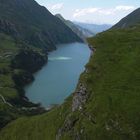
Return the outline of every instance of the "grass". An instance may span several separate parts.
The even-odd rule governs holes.
[[[91,44],[96,50],[95,54],[91,58],[89,62],[86,67],[89,73],[84,73],[81,75],[80,82],[87,84],[89,98],[87,102],[84,106],[84,110],[81,112],[71,112],[72,96],[68,98],[64,104],[60,106],[45,114],[32,117],[24,117],[20,118],[9,124],[1,131],[0,135],[0,139],[5,140],[42,140],[46,139],[50,140],[54,140],[60,128],[64,128],[61,138],[63,140],[69,140],[77,138],[77,137],[81,140],[94,140],[92,139],[101,140],[138,140],[140,137],[140,83],[140,38],[140,25],[128,29],[118,30],[112,30],[104,32],[99,34],[93,38],[88,39],[89,44]],[[78,121],[71,128],[67,129],[64,126],[66,119],[69,115],[73,116],[69,118],[68,122],[78,118]],[[89,116],[96,122],[94,124],[89,117]],[[88,116],[82,115],[84,114]]]
[[[0,77],[0,94],[2,95],[7,99],[15,98],[16,97],[17,99],[18,95],[16,90],[15,87],[14,89],[15,85],[12,79],[11,72],[10,63],[12,56],[13,58],[16,52],[17,54],[18,48],[16,45],[14,40],[10,37],[6,35],[1,33],[0,36],[0,74],[1,72]]]
[[[0,139],[8,139],[10,138],[11,140],[22,139],[26,140],[30,139],[39,140],[37,139],[42,139],[46,138],[52,140],[50,139],[55,139],[57,131],[61,125],[64,121],[66,117],[70,112],[70,103],[72,102],[68,101],[72,99],[70,99],[66,101],[66,102],[63,106],[57,107],[51,111],[46,114],[36,116],[32,117],[23,117],[19,119],[18,120],[13,122],[13,123],[9,124],[9,128],[6,130],[4,130],[5,135],[6,134],[6,138],[3,134],[0,136]],[[24,134],[18,133],[15,136],[15,132],[17,131],[18,128],[19,132],[22,132],[24,128]],[[11,128],[11,136],[9,135],[7,135],[9,132],[8,132]],[[29,126],[28,128],[26,127]],[[13,126],[14,123],[14,127]],[[22,128],[21,126],[22,124]]]
[[[42,56],[45,57],[45,56],[41,49],[30,46],[20,41],[21,40],[16,41],[11,37],[3,33],[0,33],[0,95],[2,95],[6,101],[11,103],[13,106],[12,108],[9,106],[3,103],[3,102],[0,96],[0,128],[1,128],[9,122],[19,117],[24,115],[31,114],[30,112],[26,111],[26,112],[18,110],[17,111],[17,107],[22,106],[33,106],[33,104],[31,103],[25,102],[27,101],[22,100],[22,96],[24,96],[24,93],[21,86],[17,85],[17,83],[24,83],[25,86],[26,80],[25,81],[26,75],[29,80],[30,76],[32,79],[32,74],[31,74],[28,72],[21,70],[12,68],[11,65],[12,60],[15,58],[15,55],[19,54],[20,51],[25,49],[25,48],[29,50],[29,48],[38,54],[38,56]],[[18,75],[18,78],[16,82],[15,83],[15,79],[12,77],[16,75],[14,74]],[[20,73],[14,73],[17,71],[24,71]]]

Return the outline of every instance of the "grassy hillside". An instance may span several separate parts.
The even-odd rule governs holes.
[[[0,33],[0,128],[1,128],[9,122],[19,117],[24,115],[31,114],[29,110],[28,109],[24,110],[23,111],[21,107],[28,107],[37,106],[27,101],[24,96],[23,86],[28,83],[29,83],[34,80],[33,79],[32,72],[33,72],[41,68],[41,66],[45,64],[47,61],[47,55],[43,53],[41,49],[37,48],[35,48],[26,44],[19,40],[18,41],[16,40],[12,37],[3,33]],[[30,65],[30,67],[27,66]]]
[[[0,85],[1,87],[0,92],[3,96],[5,93],[5,97],[8,101],[9,98],[14,98],[16,96],[17,99],[18,97],[17,92],[14,88],[15,85],[14,84],[12,81],[11,77],[10,68],[10,62],[12,58],[12,56],[13,58],[16,52],[17,54],[18,48],[16,46],[15,42],[11,37],[4,34],[0,34]],[[3,88],[4,86],[5,88],[5,89]]]
[[[140,81],[140,40],[139,38],[140,34],[140,25],[139,25],[126,29],[111,30],[106,32],[101,33],[92,38],[88,40],[90,45],[91,45],[96,49],[95,54],[91,57],[90,62],[86,65],[86,70],[81,76],[79,84],[77,87],[77,91],[81,82],[86,88],[86,103],[83,101],[78,108],[72,111],[72,107],[74,102],[74,98],[77,96],[78,98],[78,91],[72,96],[62,105],[45,114],[33,117],[23,117],[7,125],[0,133],[0,139],[5,140],[42,140],[46,139],[53,140],[56,138],[62,140],[72,140],[76,139],[83,140],[94,140],[92,139],[101,140],[136,140],[140,139],[140,85],[139,87]],[[85,96],[83,95],[77,100],[80,100]]]

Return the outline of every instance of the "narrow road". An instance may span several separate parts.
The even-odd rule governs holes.
[[[9,105],[11,107],[13,107],[10,103],[6,101],[4,97],[0,94],[0,98],[2,99],[3,103]]]

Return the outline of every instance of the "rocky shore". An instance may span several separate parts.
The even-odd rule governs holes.
[[[81,110],[83,109],[82,105],[83,107],[83,104],[85,104],[87,100],[88,96],[87,94],[87,90],[84,84],[80,83],[77,89],[74,94],[72,104],[72,112],[76,111],[77,110]]]
[[[85,112],[84,111],[84,106],[86,103],[89,97],[88,91],[86,85],[80,81],[79,82],[77,88],[72,96],[71,112],[66,118],[62,127],[60,127],[57,134],[56,135],[56,140],[60,140],[66,132],[70,132],[74,137],[74,139],[79,140],[82,138],[80,137],[83,132],[84,134],[84,129],[80,129],[82,130],[78,133],[75,133],[74,135],[74,131],[73,129],[76,124],[79,120],[79,117],[75,116],[75,112],[79,113],[85,118],[93,124],[97,124],[96,123],[94,116],[89,113]],[[96,49],[89,45],[88,44],[90,51],[91,49],[91,56],[92,56],[94,51],[96,51]],[[86,68],[84,72],[84,73],[88,73],[88,69]]]

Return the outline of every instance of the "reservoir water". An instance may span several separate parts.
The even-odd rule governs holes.
[[[90,50],[86,44],[78,43],[74,43],[70,44],[57,45],[57,50],[52,52],[48,55],[48,63],[38,72],[34,74],[35,80],[34,82],[25,87],[25,91],[26,95],[29,99],[31,101],[35,103],[40,103],[45,107],[49,107],[49,105],[58,104],[59,104],[63,103],[66,98],[72,93],[73,93],[77,85],[80,74],[84,71],[85,67],[84,67],[89,60],[90,54]]]

